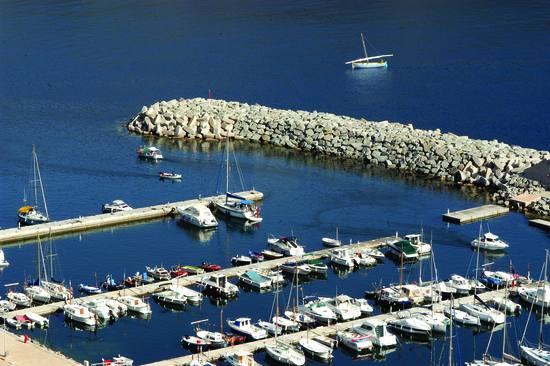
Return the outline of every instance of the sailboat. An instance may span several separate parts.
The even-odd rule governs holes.
[[[275,332],[275,343],[267,344],[266,349],[267,355],[276,361],[282,364],[289,365],[297,366],[301,366],[305,364],[305,358],[304,354],[300,349],[296,348],[292,345],[279,342],[278,337],[278,332]],[[279,315],[278,296],[279,291],[277,288],[275,291],[276,305],[276,313],[275,320],[279,319]]]
[[[359,68],[378,68],[382,67],[387,68],[387,61],[384,60],[385,57],[392,57],[393,54],[380,55],[376,56],[368,56],[365,42],[365,38],[362,32],[361,35],[361,39],[365,57],[346,62],[346,64],[352,64],[352,69]]]
[[[38,302],[47,303],[51,301],[51,295],[49,291],[42,287],[40,283],[42,279],[42,267],[45,275],[45,267],[44,259],[41,242],[38,236],[38,240],[37,251],[38,249],[37,258],[37,280],[33,282],[28,284],[24,291],[29,298],[34,302]],[[43,278],[47,278],[46,274]]]
[[[229,173],[230,169],[229,160],[229,152],[230,148],[229,135],[226,141],[226,163],[225,161],[226,169],[226,175],[225,200],[219,200],[212,202],[212,203],[216,210],[225,215],[231,217],[244,220],[251,223],[258,223],[264,220],[260,216],[260,212],[254,201],[245,198],[236,194],[229,192]],[[241,177],[240,170],[237,165],[237,170]]]
[[[0,249],[0,269],[2,269],[9,266],[11,264],[5,259],[5,255],[2,249]]]
[[[52,241],[50,236],[49,250],[50,252],[49,256],[50,258],[50,278],[48,281],[46,270],[44,265],[44,279],[40,281],[40,286],[42,287],[50,293],[52,300],[65,301],[71,300],[74,296],[72,290],[64,286],[64,284],[60,282],[55,280],[53,269],[53,257],[57,255],[53,253]]]
[[[31,225],[44,223],[49,221],[49,217],[41,176],[36,153],[35,146],[33,145],[32,155],[33,171],[33,205],[25,205],[19,208],[18,213],[18,220],[21,225]],[[40,190],[44,208],[44,214],[38,210],[38,190]],[[24,202],[26,202],[26,197],[24,197]]]
[[[338,235],[338,228],[336,228],[336,236],[335,238],[323,237],[321,240],[323,244],[323,245],[331,247],[337,247],[342,245],[341,240],[339,240]]]
[[[545,301],[537,301],[536,296],[535,299],[529,303],[532,304],[528,319],[526,324],[528,324],[534,305],[541,304],[541,310],[542,310],[540,318],[539,333],[538,341],[537,345],[531,345],[526,342],[525,337],[527,326],[525,328],[520,344],[521,357],[530,363],[536,366],[550,366],[550,346],[543,344],[542,331],[544,321]],[[546,248],[546,253],[544,267],[544,280],[543,285],[545,289],[548,288],[547,281],[548,281],[547,274],[549,258],[549,250]],[[540,295],[544,295],[549,292],[541,291]],[[535,293],[539,295],[539,291]]]

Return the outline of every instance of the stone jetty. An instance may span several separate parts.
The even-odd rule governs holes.
[[[172,138],[203,139],[222,139],[226,137],[276,145],[298,150],[346,158],[359,159],[367,163],[409,172],[455,184],[475,185],[488,191],[493,202],[509,207],[511,198],[523,193],[537,194],[545,190],[538,181],[525,178],[521,174],[525,169],[550,159],[550,152],[510,145],[494,140],[479,140],[440,131],[416,129],[413,125],[386,121],[375,122],[327,113],[275,109],[260,105],[200,98],[182,99],[158,102],[148,107],[144,106],[138,114],[127,125],[128,130],[134,133]],[[526,209],[540,216],[550,216],[550,196],[544,193],[540,199]]]

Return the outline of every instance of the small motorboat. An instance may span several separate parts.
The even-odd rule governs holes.
[[[271,279],[271,281],[272,285],[283,284],[287,281],[286,280],[280,269],[272,269],[274,270],[269,270],[262,272],[263,275]]]
[[[171,290],[162,291],[154,294],[152,296],[156,301],[160,303],[167,304],[177,307],[184,306],[187,302],[187,298],[180,292],[175,291]]]
[[[344,294],[340,294],[334,298],[322,298],[319,300],[329,305],[332,311],[337,315],[340,320],[346,321],[358,318],[362,316],[362,312],[359,306],[354,304],[354,299]]]
[[[248,265],[252,263],[252,258],[249,257],[244,255],[237,255],[231,258],[231,262],[233,266],[237,266]]]
[[[260,319],[256,324],[259,328],[261,328],[265,330],[271,335],[275,335],[275,334],[279,335],[283,334],[283,329],[282,327],[271,322],[265,321],[264,321]]]
[[[253,262],[261,262],[265,259],[263,254],[259,252],[253,251],[249,251],[249,255]]]
[[[17,330],[20,329],[21,329],[21,323],[14,317],[10,318],[5,318],[5,324],[6,324],[11,327]]]
[[[210,228],[214,228],[218,226],[218,222],[217,220],[208,207],[199,203],[185,207],[177,207],[177,210],[180,216],[180,221],[205,229]]]
[[[293,261],[289,262],[287,262],[281,265],[280,267],[283,272],[286,272],[292,274],[296,274],[300,276],[306,276],[310,275],[312,271],[309,265],[308,265],[304,263],[300,263]]]
[[[66,318],[76,322],[91,326],[96,326],[98,322],[96,315],[90,312],[88,308],[82,305],[74,304],[67,304],[63,306],[64,313]]]
[[[367,319],[360,326],[353,329],[363,335],[369,335],[373,345],[380,349],[392,348],[397,346],[397,337],[388,331],[386,323],[384,321],[377,319]]]
[[[272,279],[267,276],[263,275],[256,270],[248,270],[239,277],[240,281],[250,286],[261,290],[263,289],[267,289],[271,288],[272,284]]]
[[[207,272],[211,272],[221,270],[222,268],[220,265],[207,262],[202,262],[200,266],[202,268]]]
[[[118,311],[113,311],[107,304],[106,299],[99,299],[95,298],[87,301],[81,304],[86,307],[89,311],[97,316],[100,320],[104,321],[113,320],[118,317]]]
[[[509,314],[520,313],[521,311],[521,305],[515,302],[510,299],[498,296],[496,297],[491,298],[490,302],[492,306],[493,306],[498,310],[504,310]]]
[[[8,292],[6,296],[9,301],[20,307],[30,307],[32,302],[30,298],[26,295],[23,293],[15,292],[11,291],[9,292]]]
[[[501,251],[506,249],[510,246],[496,235],[489,232],[482,234],[484,235],[473,240],[472,239],[471,246],[477,248],[484,250],[491,251]]]
[[[34,322],[25,315],[16,315],[15,318],[15,320],[19,323],[21,328],[32,329],[33,329],[35,325]]]
[[[210,342],[198,337],[189,335],[185,335],[181,338],[181,342],[185,347],[194,351],[200,352],[204,351],[209,347],[210,343]]]
[[[154,282],[154,278],[147,276],[149,275],[145,272],[141,273],[140,272],[136,272],[134,276],[126,278],[124,282],[127,287],[132,287],[139,286],[152,283]]]
[[[542,286],[533,288],[529,287],[522,287],[524,286],[518,288],[518,293],[521,299],[532,305],[538,306],[544,309],[550,309],[550,284],[545,284]]]
[[[351,255],[347,249],[335,249],[329,253],[329,261],[334,264],[348,268],[354,268],[356,265],[356,263]]]
[[[257,340],[262,339],[267,337],[267,331],[256,326],[251,323],[251,318],[242,317],[233,320],[229,319],[227,321],[228,326],[235,332],[245,335],[248,338],[252,340]]]
[[[98,294],[102,292],[102,289],[98,287],[92,286],[90,285],[80,284],[78,289],[80,293],[89,294]]]
[[[457,309],[452,309],[448,306],[444,308],[444,314],[449,317],[453,316],[452,317],[453,321],[460,324],[472,326],[480,326],[481,324],[479,317],[471,315],[461,310]]]
[[[25,312],[25,317],[29,319],[32,322],[41,328],[45,328],[49,327],[49,321],[48,319],[33,312],[27,312],[26,314]]]
[[[308,337],[299,339],[299,344],[306,353],[316,358],[323,360],[329,360],[333,358],[332,351],[333,353],[333,349],[319,342],[314,339],[306,338]]]
[[[318,300],[316,301],[312,301],[308,302],[305,306],[307,315],[313,318],[317,321],[326,324],[334,324],[337,320],[337,315],[328,305]]]
[[[364,316],[372,314],[374,310],[373,308],[366,299],[354,298],[352,298],[351,302],[357,306],[358,306],[360,310],[362,315]]]
[[[16,309],[16,304],[10,301],[6,300],[0,300],[0,312],[7,312],[12,311]]]
[[[460,304],[460,310],[464,311],[471,315],[479,318],[483,322],[494,324],[503,324],[506,320],[505,315],[501,312],[495,309],[486,307],[486,306],[479,304],[466,304],[462,303],[464,304]]]
[[[324,245],[330,247],[338,247],[342,245],[342,243],[338,238],[338,228],[336,228],[336,238],[323,237],[321,240],[323,244]]]
[[[204,274],[206,271],[202,268],[198,266],[188,265],[181,267],[191,275]]]
[[[182,177],[182,175],[177,173],[171,172],[167,172],[163,171],[159,173],[159,178],[162,180],[166,179],[171,180],[180,180]]]
[[[409,235],[405,235],[405,240],[408,240],[412,246],[416,249],[419,256],[428,256],[431,254],[432,248],[430,244],[423,242],[422,241],[422,235],[420,234],[407,234]]]
[[[376,297],[379,302],[387,306],[394,308],[407,308],[412,306],[412,302],[409,298],[405,293],[402,286],[391,286],[380,289],[376,294]]]
[[[101,288],[105,289],[107,291],[115,291],[120,290],[124,288],[124,284],[123,283],[119,283],[115,281],[112,275],[107,275],[105,281],[101,283]]]
[[[367,335],[363,335],[354,331],[337,331],[337,337],[340,343],[344,345],[352,350],[356,352],[365,352],[370,350],[373,348],[373,344],[370,338],[372,338]]]
[[[133,360],[129,358],[120,355],[113,357],[111,361],[111,359],[102,359],[102,362],[98,364],[94,364],[94,365],[103,366],[133,366]]]
[[[149,276],[153,278],[158,281],[169,280],[172,278],[170,274],[164,267],[160,267],[156,266],[154,268],[147,266],[146,265],[146,270]]]
[[[338,342],[336,339],[321,335],[317,335],[313,337],[313,341],[314,340],[332,349],[333,349],[337,348],[338,344]]]
[[[299,330],[300,330],[300,323],[279,315],[280,316],[275,316],[272,318],[272,322],[277,326],[282,328],[284,332],[295,332]]]
[[[489,287],[496,288],[500,288],[504,286],[510,286],[513,282],[515,280],[515,276],[513,274],[502,271],[494,271],[484,270],[481,277],[480,281],[485,285]]]
[[[394,239],[396,240],[391,240],[386,243],[389,249],[389,253],[393,254],[397,258],[402,258],[405,262],[415,261],[419,259],[419,254],[416,247],[412,245],[410,241],[404,240]]]
[[[357,265],[364,266],[373,266],[377,264],[378,264],[378,260],[363,252],[357,252],[353,258],[353,260]]]
[[[306,312],[300,309],[296,309],[292,310],[288,310],[284,312],[284,315],[289,319],[304,326],[306,326],[311,325],[315,323],[315,319],[310,316],[306,314]]]
[[[306,263],[310,268],[312,273],[322,274],[326,274],[328,270],[328,266],[320,259],[310,259],[305,261],[305,265]]]
[[[188,276],[188,272],[181,266],[179,265],[175,265],[177,266],[172,266],[170,270],[170,274],[171,278],[176,278]]]
[[[381,261],[385,259],[384,253],[379,250],[375,248],[369,248],[361,250],[361,253],[369,256],[374,258],[379,261]]]
[[[432,333],[432,327],[426,322],[420,319],[404,315],[403,317],[399,318],[399,313],[397,318],[388,321],[388,327],[396,332],[403,334],[417,336],[430,336]]]
[[[281,253],[269,250],[266,249],[261,252],[265,259],[278,259],[283,257],[284,255]]]
[[[163,159],[163,156],[161,150],[153,146],[140,146],[136,151],[138,158],[143,159],[147,159],[156,161],[159,160]]]
[[[142,300],[136,297],[127,295],[129,296],[123,296],[115,298],[119,302],[127,306],[128,310],[134,312],[147,315],[152,313],[150,305]]]
[[[111,202],[113,203],[107,203],[102,205],[102,212],[105,213],[111,213],[127,211],[132,210],[132,209],[133,208],[126,204],[123,200],[118,199],[113,201]]]
[[[194,304],[200,303],[203,299],[203,294],[197,291],[188,288],[183,286],[172,285],[168,287],[169,290],[174,292],[179,293],[187,298],[187,301]]]
[[[261,366],[261,364],[255,361],[251,352],[245,351],[238,351],[235,353],[227,355],[225,359],[228,364],[232,366]]]
[[[225,335],[219,332],[215,332],[204,330],[197,329],[196,332],[196,336],[208,342],[212,349],[213,348],[222,348],[227,346],[228,344]]]
[[[445,334],[448,327],[450,323],[449,319],[443,314],[439,312],[432,311],[428,309],[421,308],[418,312],[410,313],[409,312],[409,316],[419,319],[425,322],[430,326],[432,330],[432,334],[438,333]]]
[[[456,294],[459,295],[465,295],[469,294],[472,289],[472,285],[471,285],[470,281],[459,275],[455,274],[450,276],[449,280],[446,281],[445,284],[448,287],[454,288],[456,290]]]

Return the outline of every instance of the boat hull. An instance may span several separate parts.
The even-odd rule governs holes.
[[[387,68],[387,63],[388,62],[385,61],[381,62],[360,62],[352,63],[352,69],[362,69],[381,68]]]

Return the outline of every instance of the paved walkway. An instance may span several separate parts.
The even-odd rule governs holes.
[[[22,336],[19,336],[0,328],[0,366],[8,365],[29,366],[47,365],[50,366],[77,366],[81,364],[60,354],[46,348],[37,343],[33,342],[24,343]]]

